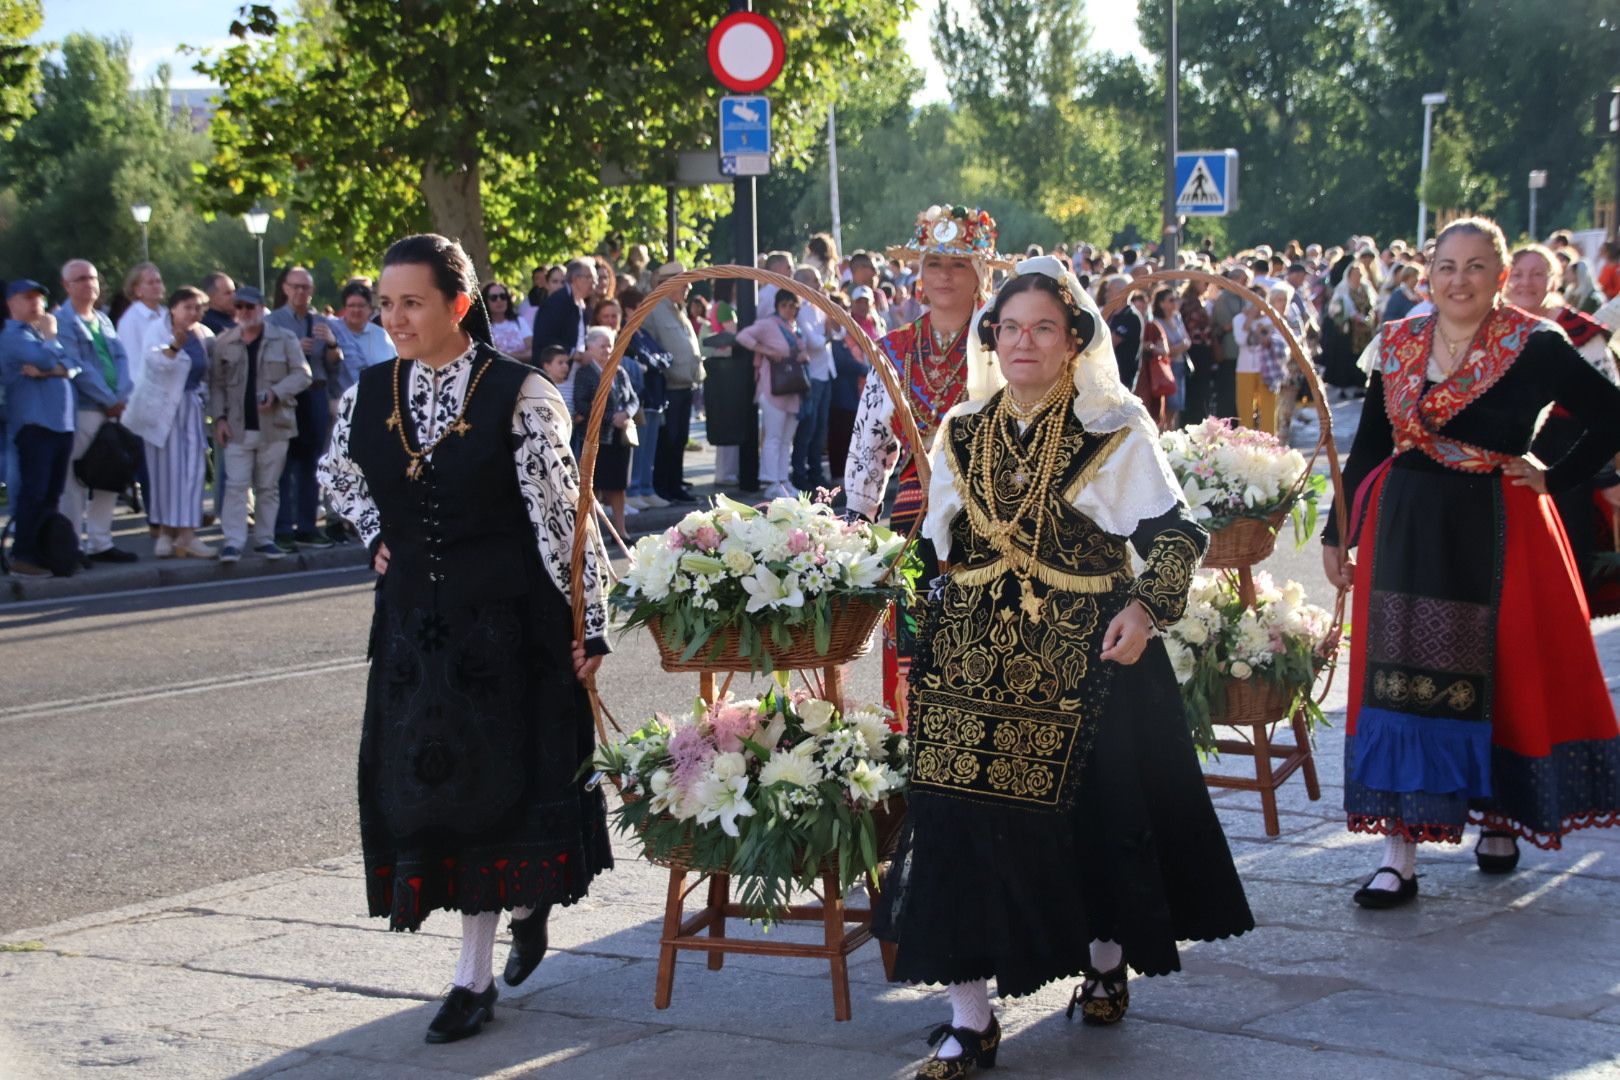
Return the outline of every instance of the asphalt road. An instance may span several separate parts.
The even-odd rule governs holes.
[[[371,575],[344,571],[36,605],[7,605],[0,612],[0,822],[0,933],[149,900],[264,871],[307,864],[359,848],[353,782],[365,677],[364,647],[371,607]],[[600,680],[605,702],[621,722],[682,707],[697,691],[694,677],[665,675],[644,632],[616,642]],[[851,682],[857,696],[876,698],[880,670],[871,656],[856,663]]]

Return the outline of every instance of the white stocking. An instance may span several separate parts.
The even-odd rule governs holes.
[[[1090,958],[1092,967],[1100,973],[1110,972],[1119,966],[1123,959],[1123,947],[1115,942],[1096,939],[1090,943]],[[1097,998],[1107,998],[1107,992],[1100,979],[1089,996]]]
[[[989,1002],[986,979],[970,982],[952,984],[947,987],[947,993],[953,1009],[952,1027],[983,1033],[990,1027],[993,1015]],[[947,1036],[938,1051],[938,1057],[945,1059],[960,1057],[963,1053],[963,1048],[954,1037]]]
[[[1392,834],[1385,837],[1384,851],[1381,859],[1380,866],[1392,867],[1398,871],[1403,879],[1410,878],[1415,871],[1416,844],[1407,840],[1401,836]],[[1370,883],[1370,887],[1377,890],[1397,891],[1401,883],[1388,873],[1381,873]]]
[[[1482,836],[1478,848],[1479,853],[1486,856],[1512,856],[1517,849],[1516,842],[1513,836]]]
[[[460,955],[454,977],[455,985],[477,992],[483,992],[492,982],[492,954],[500,917],[500,912],[485,912],[474,915],[462,915],[462,942]]]

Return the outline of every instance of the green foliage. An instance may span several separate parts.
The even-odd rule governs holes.
[[[19,124],[33,113],[33,96],[39,91],[42,81],[39,66],[41,50],[27,41],[41,28],[44,13],[38,0],[0,0],[0,139],[10,138]]]
[[[176,116],[169,107],[166,72],[151,87],[130,91],[129,41],[72,35],[61,44],[61,57],[42,64],[40,107],[0,149],[0,184],[13,208],[0,223],[0,260],[10,274],[31,276],[55,290],[61,264],[73,256],[93,259],[102,273],[105,297],[120,286],[125,271],[141,258],[140,228],[131,217],[130,205],[144,200],[154,208],[149,226],[151,255],[164,269],[171,285],[194,280],[218,264],[235,274],[245,274],[253,264],[253,245],[239,221],[206,221],[199,212],[190,167],[208,153],[208,137],[191,129],[189,116]]]
[[[1352,232],[1411,236],[1419,183],[1424,93],[1444,91],[1449,101],[1437,110],[1430,209],[1462,209],[1497,214],[1511,230],[1525,220],[1524,173],[1534,167],[1549,171],[1542,207],[1566,220],[1587,202],[1588,184],[1581,175],[1595,149],[1590,136],[1591,95],[1620,76],[1620,24],[1606,0],[1575,0],[1550,6],[1506,0],[1333,0],[1285,5],[1265,0],[1179,0],[1178,14],[1183,68],[1180,142],[1185,147],[1235,147],[1243,155],[1239,210],[1226,223],[1238,243],[1298,237],[1336,243]],[[1141,0],[1138,25],[1147,51],[1162,56],[1166,41],[1167,0]]]
[[[734,877],[740,903],[766,925],[782,916],[794,890],[817,888],[823,868],[831,868],[844,891],[879,868],[879,822],[893,824],[909,771],[909,743],[904,735],[888,726],[889,714],[864,707],[857,716],[841,715],[831,703],[792,699],[775,687],[758,702],[734,703],[723,699],[711,709],[696,701],[693,714],[673,723],[658,716],[621,741],[600,746],[581,774],[598,769],[620,787],[624,800],[614,810],[616,830],[634,839],[649,860],[679,863],[702,873],[726,873]],[[709,757],[698,766],[706,774],[716,752],[714,716],[739,712],[750,713],[752,734],[740,736],[741,752],[733,755],[738,787],[727,814],[706,813],[703,803],[717,792],[704,790],[716,778],[690,779],[683,795],[672,747],[683,742],[688,760],[695,745],[704,744]],[[777,754],[802,761],[795,777],[772,778],[765,767]],[[804,713],[818,705],[825,713],[813,727]],[[781,687],[788,685],[787,672],[776,676]]]
[[[255,5],[236,28],[239,43],[198,65],[224,89],[214,157],[203,177],[215,207],[237,213],[264,196],[282,197],[310,223],[307,238],[314,250],[354,265],[373,264],[390,238],[427,227],[461,238],[480,267],[512,272],[589,247],[610,228],[630,235],[661,236],[665,198],[659,186],[605,190],[599,179],[606,163],[651,179],[661,174],[678,151],[712,146],[720,87],[707,69],[706,40],[718,13],[714,4],[573,1],[516,5],[467,0],[305,0],[296,17],[280,20],[268,6]],[[773,137],[784,165],[808,160],[844,70],[857,70],[897,29],[904,8],[837,0],[772,12],[785,34],[790,61],[774,89]],[[727,208],[728,188],[681,191],[678,207],[684,235]]]

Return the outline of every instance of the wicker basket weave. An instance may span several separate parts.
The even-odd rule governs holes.
[[[1238,569],[1252,566],[1263,561],[1273,553],[1280,528],[1290,512],[1285,508],[1265,519],[1253,518],[1240,518],[1221,528],[1211,532],[1209,545],[1201,564],[1205,569]]]
[[[817,651],[812,624],[788,628],[789,647],[780,651],[766,635],[765,650],[772,660],[772,670],[789,671],[847,663],[869,652],[874,629],[888,605],[863,601],[834,599],[832,606],[829,645],[825,653]],[[667,639],[661,619],[655,618],[647,623],[660,654],[662,667],[669,672],[748,672],[760,669],[740,651],[738,630],[732,626],[723,628],[714,635],[720,644],[719,653],[714,652],[714,641],[707,642],[689,660],[683,657],[687,643]]]
[[[1224,686],[1225,711],[1210,718],[1215,723],[1230,725],[1269,724],[1286,718],[1295,695],[1295,687],[1280,686],[1259,678],[1241,679],[1232,678]]]

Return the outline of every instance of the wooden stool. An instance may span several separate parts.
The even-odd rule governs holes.
[[[1266,835],[1274,837],[1281,833],[1275,793],[1293,772],[1302,768],[1308,797],[1312,801],[1320,800],[1321,793],[1303,711],[1295,711],[1291,722],[1294,738],[1293,745],[1280,745],[1271,741],[1273,724],[1260,723],[1222,726],[1251,729],[1253,737],[1215,740],[1219,753],[1253,757],[1255,764],[1255,778],[1205,773],[1206,784],[1211,787],[1260,792]],[[1274,767],[1273,758],[1282,759]]]
[[[730,874],[699,874],[689,888],[685,882],[693,872],[682,866],[671,867],[655,989],[655,1008],[667,1009],[671,1002],[678,949],[707,951],[709,970],[721,970],[727,953],[822,959],[829,963],[836,1021],[848,1021],[852,1015],[847,956],[872,939],[871,922],[879,897],[874,888],[869,905],[856,909],[845,904],[835,873],[822,872],[819,903],[790,906],[780,921],[818,923],[824,927],[823,943],[816,944],[732,938],[726,935],[726,920],[759,914],[755,909],[730,901]],[[686,897],[706,881],[708,885],[704,906],[688,918],[684,911]],[[894,946],[884,941],[881,945],[886,974],[893,979]]]

